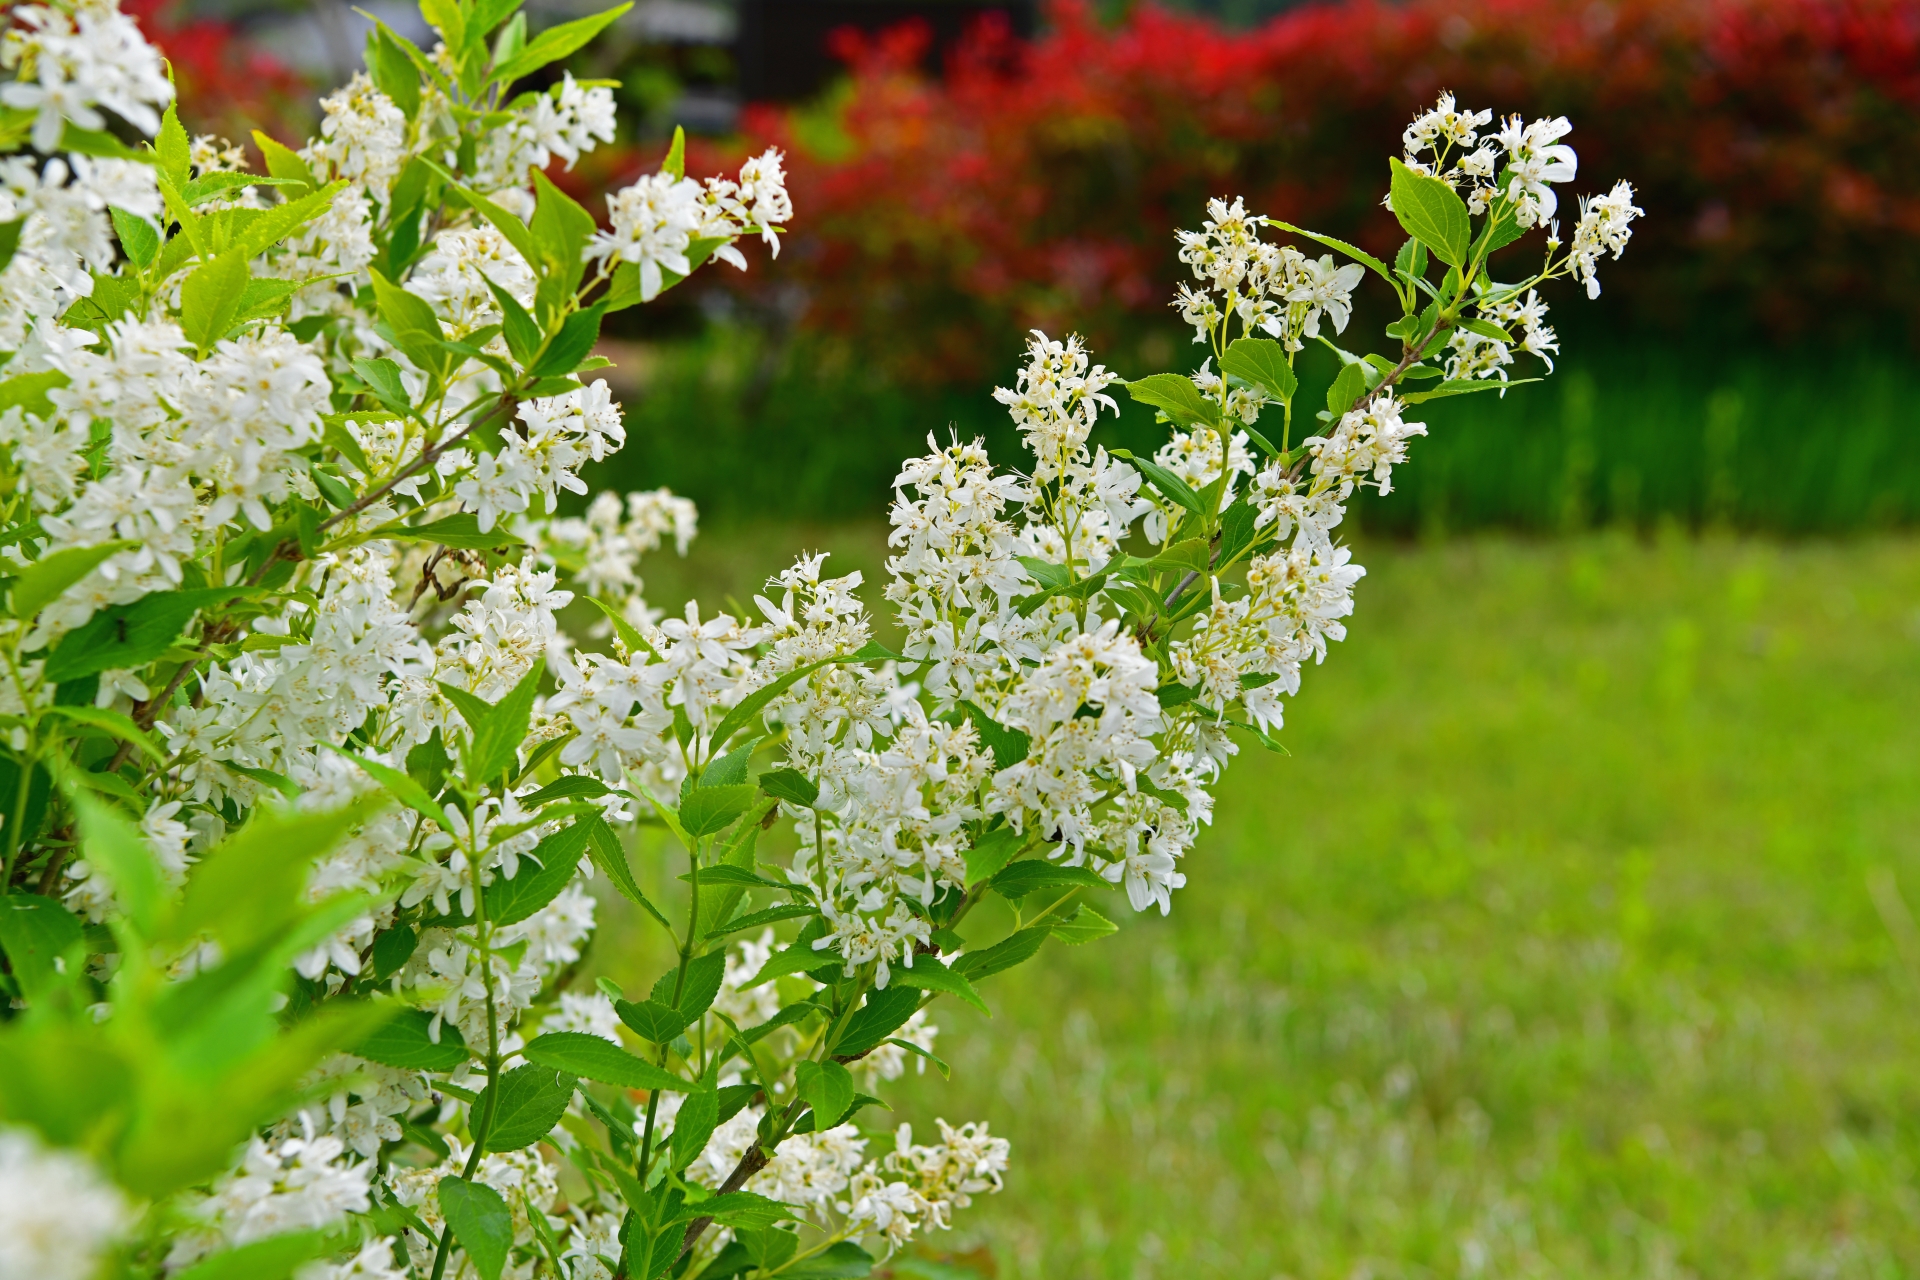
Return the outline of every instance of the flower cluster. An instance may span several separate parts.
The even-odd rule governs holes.
[[[169,107],[148,149],[0,158],[15,236],[0,281],[0,543],[10,586],[0,622],[0,884],[34,924],[0,932],[9,991],[30,1014],[0,1025],[0,1264],[9,1273],[85,1277],[110,1250],[174,1273],[271,1240],[321,1278],[742,1273],[862,1275],[1004,1185],[1011,1147],[979,1121],[881,1137],[860,1127],[873,1091],[937,1059],[936,998],[986,1005],[976,984],[1041,952],[1113,933],[1104,898],[1169,913],[1224,769],[1246,745],[1272,747],[1304,668],[1343,636],[1362,571],[1335,536],[1356,489],[1390,491],[1426,398],[1503,387],[1511,350],[1557,351],[1538,288],[1625,246],[1631,189],[1585,205],[1573,246],[1511,285],[1432,228],[1479,215],[1482,235],[1547,219],[1572,162],[1562,122],[1510,127],[1507,167],[1463,201],[1442,163],[1488,121],[1445,100],[1407,133],[1428,169],[1395,171],[1394,200],[1414,237],[1394,265],[1397,353],[1342,356],[1337,381],[1302,397],[1296,354],[1345,333],[1364,268],[1266,239],[1271,222],[1224,198],[1178,244],[1194,278],[1176,302],[1209,350],[1198,371],[1122,381],[1080,342],[1035,332],[1006,405],[1030,463],[1002,472],[978,442],[930,442],[895,478],[885,586],[902,651],[879,644],[862,577],[804,553],[743,610],[656,612],[643,595],[642,557],[695,536],[696,510],[667,492],[590,495],[580,471],[623,447],[625,422],[592,352],[601,322],[758,234],[772,250],[792,212],[777,151],[703,184],[679,160],[613,197],[607,231],[539,172],[611,133],[606,90],[565,79],[548,93],[508,94],[556,46],[494,8],[497,36],[456,5],[431,53],[376,31],[371,70],[328,99],[320,136],[298,151],[264,140],[265,178],[216,140],[190,140]],[[142,53],[119,81],[60,54],[53,36],[132,30],[94,2],[23,13],[5,126],[24,139],[52,109],[63,143],[102,106],[138,128]],[[581,978],[599,907],[614,893],[671,935],[675,963],[644,994]],[[644,821],[672,840],[686,894],[660,902],[633,873],[628,832]],[[1094,440],[1121,387],[1168,426],[1151,459]],[[19,1129],[94,1143],[98,1168]],[[1294,442],[1294,410],[1324,397],[1323,425]],[[1003,898],[1015,927],[997,938],[974,908]]]

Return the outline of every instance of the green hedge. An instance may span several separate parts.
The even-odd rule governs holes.
[[[1651,344],[1599,346],[1584,341],[1548,382],[1514,388],[1502,402],[1490,395],[1423,406],[1432,436],[1413,444],[1413,464],[1397,472],[1394,495],[1364,500],[1355,513],[1366,528],[1410,533],[1493,527],[1546,532],[1598,524],[1712,526],[1807,534],[1920,524],[1920,370],[1899,354],[1767,350],[1738,354]],[[772,358],[748,329],[721,328],[659,349],[644,389],[628,394],[630,445],[592,481],[624,489],[666,485],[697,500],[709,525],[737,523],[746,518],[840,519],[882,516],[900,458],[924,451],[927,434],[984,435],[995,457],[1013,462],[1020,446],[988,389],[917,391],[880,384],[801,347]],[[1106,442],[1151,447],[1161,430],[1138,405],[1119,422],[1104,420]],[[1329,376],[1308,353],[1303,369],[1308,387]]]

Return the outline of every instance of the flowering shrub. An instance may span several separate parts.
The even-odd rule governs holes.
[[[573,82],[514,95],[517,80],[589,41],[618,11],[529,35],[510,2],[431,0],[431,52],[380,28],[369,69],[327,100],[319,136],[296,152],[257,134],[267,173],[181,127],[159,59],[110,0],[18,9],[5,43],[0,439],[7,587],[0,641],[0,940],[10,1005],[0,1040],[0,1259],[9,1275],[432,1277],[854,1276],[1002,1185],[1010,1148],[979,1121],[871,1138],[860,1126],[884,1083],[939,1058],[931,1008],[1042,952],[1113,932],[1100,895],[1168,912],[1222,771],[1244,743],[1272,746],[1304,667],[1340,638],[1361,571],[1335,534],[1357,488],[1389,489],[1422,401],[1501,387],[1558,349],[1538,287],[1620,255],[1638,212],[1628,185],[1565,209],[1554,188],[1574,175],[1565,119],[1493,121],[1444,97],[1407,130],[1388,198],[1409,238],[1391,263],[1220,199],[1178,249],[1192,276],[1176,303],[1206,353],[1198,371],[1122,382],[1080,344],[1037,335],[1007,405],[1033,456],[1026,474],[996,470],[978,444],[933,442],[897,476],[887,597],[907,638],[897,654],[875,643],[859,580],[805,555],[755,599],[758,618],[658,613],[643,596],[639,558],[696,530],[693,508],[668,493],[597,494],[579,518],[554,514],[584,463],[621,447],[623,423],[590,353],[605,315],[655,298],[714,257],[743,268],[749,239],[776,251],[792,211],[776,150],[704,183],[685,176],[683,151],[609,200],[605,227],[543,177],[612,134],[606,87]],[[599,898],[622,894],[671,938],[678,960],[644,993],[577,981]],[[1370,270],[1400,303],[1389,355],[1348,354],[1317,412],[1293,368],[1307,342],[1333,345]],[[633,876],[625,830],[657,824],[685,851],[687,903],[670,917]],[[1087,446],[1118,388],[1161,413],[1171,434],[1152,459]],[[973,910],[991,894],[1012,903],[1014,929],[985,935]],[[1517,243],[1537,265],[1499,284],[1489,259]],[[101,127],[114,121],[154,139],[130,149]],[[563,632],[561,611],[590,603],[587,626]]]
[[[843,338],[860,359],[914,379],[979,379],[1000,365],[1009,328],[1074,326],[1107,342],[1134,338],[1156,315],[1176,272],[1163,231],[1215,190],[1232,189],[1386,255],[1398,231],[1367,195],[1380,181],[1374,140],[1397,128],[1407,100],[1450,88],[1467,98],[1531,102],[1579,122],[1579,150],[1590,163],[1636,171],[1645,207],[1662,215],[1651,240],[1609,287],[1634,313],[1669,327],[1755,325],[1792,337],[1848,322],[1910,332],[1909,297],[1919,281],[1920,15],[1900,0],[1419,0],[1301,5],[1248,32],[1143,4],[1109,27],[1079,0],[1055,0],[1044,35],[1026,43],[984,26],[937,81],[919,73],[923,41],[911,28],[844,44],[851,76],[843,93],[820,107],[753,110],[745,123],[750,146],[787,149],[796,197],[810,213],[779,269],[741,287],[806,291],[810,329]],[[1765,264],[1791,257],[1800,266],[1790,280]]]

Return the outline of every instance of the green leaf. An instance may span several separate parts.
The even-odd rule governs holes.
[[[555,1068],[530,1062],[503,1074],[496,1083],[498,1098],[491,1127],[485,1141],[486,1151],[501,1152],[522,1149],[547,1137],[563,1116],[574,1089],[572,1075],[557,1075]],[[475,1117],[485,1112],[485,1097],[472,1105]]]
[[[646,897],[634,879],[625,850],[617,835],[604,819],[597,817],[582,819],[589,829],[589,853],[595,865],[624,897],[642,908],[671,933],[674,927],[661,912]]]
[[[1221,421],[1219,403],[1201,391],[1189,377],[1172,373],[1158,373],[1125,384],[1133,400],[1158,408],[1175,422],[1183,426],[1202,424],[1217,428]]]
[[[671,1168],[676,1171],[683,1170],[702,1154],[717,1124],[718,1099],[713,1088],[703,1088],[688,1094],[675,1118],[675,1127],[671,1139]]]
[[[753,738],[737,748],[710,762],[698,778],[698,786],[705,787],[744,784],[748,782],[748,770],[751,759],[761,739]]]
[[[469,1060],[471,1055],[459,1028],[449,1021],[441,1022],[437,1041],[431,1033],[433,1017],[423,1010],[409,1009],[392,1018],[350,1051],[358,1056],[397,1069],[450,1072]]]
[[[544,662],[538,659],[516,686],[496,704],[489,704],[467,691],[441,683],[441,690],[455,706],[472,731],[465,755],[470,782],[490,784],[517,761],[519,748],[526,738],[539,682],[544,672]]]
[[[71,548],[55,552],[26,566],[13,581],[10,612],[20,620],[30,620],[67,590],[81,581],[103,562],[118,552],[140,546],[136,540],[115,540],[93,546]]]
[[[1277,219],[1266,218],[1268,225],[1305,237],[1340,252],[1373,270],[1390,284],[1400,287],[1392,272],[1384,262],[1346,241],[1305,229]]]
[[[67,375],[56,370],[19,375],[0,383],[0,412],[18,405],[31,414],[44,418],[52,416],[54,411],[48,392],[69,385],[70,380]]]
[[[799,771],[791,768],[784,768],[761,774],[757,783],[765,793],[775,798],[800,807],[812,807],[819,798],[819,786]]]
[[[439,1179],[437,1194],[442,1213],[455,1239],[466,1252],[469,1260],[483,1280],[500,1280],[514,1239],[513,1216],[501,1195],[489,1185],[450,1175]]]
[[[657,1045],[669,1045],[688,1025],[688,1020],[669,1004],[654,1000],[636,1002],[620,1000],[615,1002],[615,1009],[622,1022],[646,1040]]]
[[[613,628],[615,635],[626,648],[629,654],[647,653],[651,654],[655,652],[652,647],[635,627],[620,613],[605,602],[593,596],[581,596],[576,598],[583,599],[598,609],[606,616]]]
[[[1117,932],[1119,927],[1088,905],[1080,904],[1073,913],[1053,924],[1050,929],[1054,937],[1069,945],[1082,945]]]
[[[493,78],[502,84],[507,85],[554,61],[568,56],[586,45],[597,34],[632,8],[631,3],[624,3],[604,12],[570,22],[560,24],[542,31],[504,64],[493,68]]]
[[[272,177],[295,182],[302,182],[316,189],[321,185],[304,160],[293,150],[259,130],[252,130],[252,136],[266,163],[268,172]]]
[[[722,984],[724,972],[725,951],[716,951],[697,957],[688,962],[684,981],[677,1002],[673,1001],[673,987],[678,974],[670,970],[656,982],[649,999],[662,1003],[674,1003],[679,1014],[689,1026],[710,1008]]]
[[[529,795],[521,798],[520,803],[523,808],[530,810],[556,800],[582,798],[597,798],[608,794],[613,790],[596,778],[583,775],[570,775],[561,778]]]
[[[170,104],[163,115],[161,129],[154,143],[155,155],[161,174],[167,178],[175,188],[184,188],[191,179],[191,142],[178,117],[176,104]]]
[[[246,173],[221,171],[205,174],[189,182],[179,193],[190,206],[196,206],[225,194],[245,188],[296,185],[302,184]]]
[[[388,96],[410,121],[417,115],[420,101],[419,75],[404,52],[383,30],[376,29],[368,32],[365,54],[365,62],[376,87]]]
[[[529,372],[532,377],[549,377],[570,374],[585,360],[598,340],[601,322],[607,308],[603,302],[567,316],[560,328]]]
[[[839,958],[827,949],[814,950],[810,940],[796,942],[792,945],[771,955],[754,977],[744,984],[743,989],[749,989],[781,976],[811,970],[830,963],[837,963]]]
[[[88,623],[66,635],[45,662],[44,678],[61,684],[109,669],[138,669],[155,660],[179,641],[187,624],[200,609],[252,593],[248,587],[223,587],[153,593],[131,604],[99,611]]]
[[[315,1230],[294,1232],[272,1236],[217,1253],[174,1275],[172,1280],[286,1280],[305,1264],[334,1251],[339,1243],[327,1233]]]
[[[919,1006],[919,994],[916,988],[890,986],[883,990],[872,990],[867,993],[864,1006],[851,1017],[841,1040],[831,1048],[834,1054],[850,1057],[864,1054],[881,1043],[908,1020]]]
[[[1345,414],[1368,390],[1364,364],[1344,364],[1339,374],[1328,388],[1326,402],[1328,410],[1336,419]]]
[[[130,717],[115,711],[87,706],[55,706],[48,709],[50,714],[99,730],[120,741],[126,742],[157,763],[165,763],[166,754],[146,731],[142,730]]]
[[[773,907],[736,918],[706,932],[704,937],[711,940],[748,930],[770,926],[785,920],[811,915],[818,909],[808,903],[790,903]]]
[[[0,950],[4,950],[10,968],[28,1004],[38,1003],[64,976],[79,977],[82,958],[83,927],[79,919],[58,902],[36,894],[16,893],[0,897]]]
[[[1128,449],[1111,450],[1112,455],[1130,463],[1168,500],[1196,515],[1204,514],[1200,498],[1185,481],[1150,459],[1137,456]]]
[[[1492,390],[1504,391],[1512,387],[1543,381],[1537,378],[1503,380],[1495,379],[1458,379],[1446,380],[1429,389],[1405,393],[1399,397],[1405,404],[1416,404],[1426,401]]]
[[[1452,187],[1439,178],[1416,172],[1397,158],[1390,158],[1391,173],[1390,196],[1394,214],[1407,233],[1425,245],[1440,260],[1455,267],[1464,266],[1469,252],[1471,235],[1468,208]]]
[[[1222,373],[1241,379],[1262,389],[1273,399],[1283,404],[1290,404],[1298,384],[1283,347],[1276,341],[1264,338],[1243,337],[1232,343],[1220,361]]]
[[[380,271],[369,269],[380,317],[392,334],[395,343],[418,368],[431,372],[443,372],[451,362],[444,348],[446,335],[430,303],[389,280]]]
[[[334,199],[350,185],[343,180],[333,182],[318,190],[265,211],[249,222],[235,241],[234,250],[251,258],[280,243],[300,228],[330,210]]]
[[[79,851],[91,868],[101,871],[113,886],[117,905],[141,936],[151,937],[167,898],[167,890],[156,859],[135,826],[116,809],[80,792],[69,791],[68,799],[76,813],[81,839]]]
[[[780,1280],[858,1280],[871,1274],[874,1263],[873,1257],[857,1245],[849,1241],[840,1241],[820,1253],[780,1270]]]
[[[661,167],[661,171],[675,178],[685,178],[685,132],[683,127],[676,125],[670,147]]]
[[[959,705],[971,719],[984,745],[993,755],[996,770],[1006,769],[1025,760],[1031,748],[1031,737],[1026,733],[1000,725],[982,708],[970,701],[963,701]]]
[[[381,763],[340,748],[331,748],[356,763],[410,809],[438,824],[442,831],[450,832],[456,829],[448,814],[428,793],[420,783],[408,774]]]
[[[188,275],[181,287],[181,327],[186,336],[204,354],[226,335],[236,321],[250,275],[247,255],[236,250],[224,253],[205,262]]]
[[[749,783],[736,785],[700,786],[693,788],[683,800],[679,813],[680,822],[688,835],[696,839],[723,830],[742,814],[757,797],[758,789]]]
[[[109,213],[122,248],[130,262],[142,269],[149,267],[157,257],[161,244],[160,234],[147,219],[117,207],[111,207]]]
[[[580,205],[545,178],[544,174],[535,170],[536,208],[528,227],[537,256],[530,263],[541,277],[536,293],[543,318],[550,324],[570,304],[584,269],[582,254],[597,225],[592,217]]]
[[[1026,837],[1009,826],[1000,826],[976,839],[966,854],[967,882],[971,885],[995,875],[1018,853]]]
[[[731,709],[716,728],[710,740],[715,748],[723,747],[734,734],[751,723],[760,712],[800,679],[825,666],[849,659],[828,659],[801,667],[787,673],[744,698]]]
[[[385,357],[352,360],[351,366],[381,402],[402,413],[411,412],[411,403],[403,381],[400,367],[393,361]]]
[[[835,1126],[851,1106],[855,1091],[851,1074],[844,1065],[830,1060],[825,1062],[803,1061],[795,1066],[795,1086],[797,1095],[811,1107],[816,1118],[814,1131],[822,1132]]]
[[[512,925],[526,919],[552,902],[576,876],[578,863],[586,848],[589,831],[585,822],[575,822],[543,840],[529,855],[523,855],[518,874],[510,879],[501,876],[485,888],[487,919],[496,926]],[[526,862],[528,856],[538,860],[538,864]]]
[[[1068,867],[1037,859],[1030,859],[1012,863],[996,875],[989,884],[990,888],[1004,897],[1016,901],[1038,890],[1053,888],[1083,888],[1106,889],[1112,886],[1096,873],[1084,867]]]
[[[694,1092],[698,1087],[600,1037],[580,1032],[549,1032],[538,1037],[522,1050],[523,1056],[530,1062],[572,1075],[624,1088]]]
[[[483,276],[503,316],[503,333],[514,360],[524,368],[533,360],[544,338],[538,324],[512,294],[487,277]]]
[[[912,967],[892,966],[890,973],[890,984],[955,995],[978,1009],[984,1014],[990,1014],[988,1006],[964,976],[954,972],[932,956],[920,956]]]
[[[21,236],[26,220],[24,216],[0,223],[0,271],[4,270],[16,254]]]
[[[230,956],[277,941],[312,911],[305,892],[311,866],[388,802],[375,794],[338,807],[303,811],[256,805],[248,822],[203,856],[190,875],[177,912],[157,941],[185,942],[202,934],[210,935]]]
[[[716,864],[700,868],[697,873],[683,874],[680,879],[690,881],[697,879],[703,888],[710,886],[739,886],[745,888],[762,887],[776,889],[786,889],[790,887],[757,874],[743,867],[724,864]]]
[[[1038,952],[1050,931],[1045,924],[1018,931],[999,943],[982,951],[968,953],[958,958],[952,966],[954,970],[971,979],[983,978],[1021,964]]]
[[[488,550],[519,545],[521,540],[497,524],[492,531],[483,532],[479,529],[477,516],[472,513],[458,513],[419,526],[391,525],[382,527],[372,536],[399,541],[424,541],[457,549]]]

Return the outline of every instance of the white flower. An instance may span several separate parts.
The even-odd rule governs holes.
[[[1557,141],[1573,128],[1565,116],[1526,123],[1517,114],[1506,121],[1498,134],[1500,144],[1508,153],[1507,164],[1512,173],[1505,193],[1508,199],[1516,201],[1515,216],[1519,226],[1525,228],[1551,221],[1557,208],[1557,197],[1550,184],[1572,181],[1577,174],[1577,156],[1571,147]]]
[[[45,1148],[34,1134],[22,1129],[0,1129],[0,1276],[28,1280],[91,1280],[105,1251],[123,1235],[131,1220],[131,1207],[124,1196],[81,1153]]]
[[[699,182],[662,173],[643,176],[630,186],[608,196],[610,230],[596,232],[588,253],[595,259],[611,257],[638,265],[642,301],[652,301],[664,286],[663,270],[684,277],[693,271],[686,254],[692,238],[703,222],[701,206],[704,191]]]

